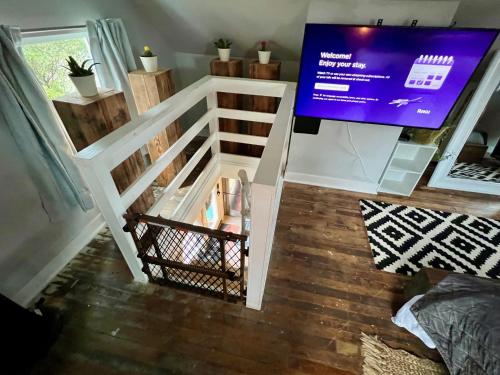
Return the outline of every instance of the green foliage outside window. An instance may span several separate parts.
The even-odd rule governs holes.
[[[68,71],[64,68],[67,56],[72,56],[78,61],[83,61],[90,58],[88,47],[84,38],[79,38],[75,39],[59,40],[24,45],[23,50],[24,56],[42,85],[49,99],[53,99],[75,91],[71,81],[68,76]]]

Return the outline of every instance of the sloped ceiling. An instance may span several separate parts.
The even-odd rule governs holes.
[[[285,60],[298,60],[302,43],[303,27],[306,22],[309,5],[313,0],[130,0],[143,20],[147,21],[146,25],[161,34],[167,44],[177,52],[197,54],[217,54],[212,42],[219,37],[231,39],[233,43],[233,56],[246,57],[254,56],[259,40],[269,40],[275,57]],[[437,12],[450,8],[451,3],[459,4],[457,0],[418,0],[319,0],[328,3],[329,15],[334,22],[343,23],[358,22],[361,18],[367,23],[373,23],[379,18],[390,20],[401,8],[414,9],[418,5],[420,14],[425,7],[428,13]],[[378,9],[380,14],[372,13],[365,21],[367,9]],[[487,2],[500,0],[479,0]]]
[[[302,42],[303,29],[305,24],[310,0],[152,0],[146,1],[134,0],[137,11],[141,11],[143,18],[151,20],[150,27],[156,27],[174,50],[178,52],[201,54],[217,54],[212,42],[219,37],[231,39],[234,43],[232,47],[234,56],[246,57],[253,56],[260,40],[271,40],[271,47],[275,56],[285,60],[297,60]]]

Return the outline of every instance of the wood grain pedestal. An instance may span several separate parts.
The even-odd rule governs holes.
[[[243,73],[243,64],[241,59],[231,59],[227,62],[223,62],[218,58],[211,60],[210,67],[211,75],[233,77],[242,77]],[[222,108],[237,109],[242,109],[243,105],[242,96],[238,94],[226,93],[217,93],[218,107]],[[241,134],[246,132],[241,121],[238,120],[219,118],[219,130],[221,131]],[[233,142],[221,142],[221,151],[225,153],[230,153],[237,154],[244,153],[247,145],[240,144]]]
[[[171,69],[161,69],[155,72],[147,72],[143,70],[137,70],[129,73],[129,79],[136,106],[140,115],[175,94],[175,88]],[[182,133],[179,121],[177,119],[165,129],[155,136],[147,145],[149,154],[152,161],[156,160],[174,143],[178,140]],[[158,177],[155,181],[161,186],[167,186],[186,163],[186,156],[182,151],[174,160]]]
[[[261,64],[256,60],[249,64],[249,77],[253,79],[278,80],[280,79],[280,75],[281,61],[271,61],[267,64]],[[272,113],[276,113],[279,104],[278,99],[279,98],[263,96],[250,96],[249,110],[254,111]],[[268,123],[250,122],[248,126],[248,134],[258,136],[268,137],[272,126],[273,125]],[[250,145],[250,156],[260,157],[265,147],[256,145]]]
[[[58,113],[77,151],[81,150],[130,121],[130,116],[123,92],[109,90],[89,98],[82,97],[75,94],[57,98],[53,102]],[[146,168],[141,154],[138,150],[126,160],[114,169],[111,173],[119,192],[123,192]],[[153,189],[149,188],[130,206],[128,212],[145,213],[154,203]]]

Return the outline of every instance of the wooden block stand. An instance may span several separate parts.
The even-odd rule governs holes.
[[[155,72],[147,72],[143,70],[137,70],[129,73],[129,79],[134,99],[140,115],[176,93],[171,69],[162,69]],[[149,154],[152,161],[157,160],[182,134],[180,124],[177,119],[165,129],[155,136],[147,145]],[[186,163],[186,158],[183,151],[174,160],[158,177],[155,181],[161,186],[167,186]]]
[[[227,62],[223,62],[218,58],[211,60],[210,67],[211,75],[233,77],[242,77],[243,71],[243,64],[241,59],[231,59]],[[242,109],[243,105],[242,96],[238,94],[226,93],[217,93],[218,108]],[[221,131],[235,133],[246,133],[243,129],[241,121],[232,119],[225,119],[221,118],[219,121],[219,130]],[[237,154],[244,152],[246,147],[245,145],[232,142],[221,142],[221,152]]]
[[[280,75],[281,61],[272,61],[267,64],[261,64],[257,60],[249,64],[249,77],[255,79],[276,80],[280,80]],[[250,96],[249,111],[254,111],[272,113],[276,113],[279,104],[278,99],[279,98],[263,96]],[[248,134],[258,136],[268,137],[271,129],[272,124],[255,122],[250,122],[248,128]],[[260,157],[265,147],[256,145],[250,145],[250,156]]]
[[[86,98],[74,95],[64,96],[53,101],[56,109],[77,151],[81,150],[130,121],[130,116],[123,92],[109,90],[90,98]],[[123,192],[146,168],[141,154],[138,150],[126,160],[114,169],[111,173],[119,192]],[[149,187],[130,207],[128,212],[139,213],[146,213],[154,202],[153,190]]]

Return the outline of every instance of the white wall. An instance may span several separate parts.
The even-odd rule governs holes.
[[[488,152],[492,152],[497,144],[500,142],[500,92],[496,91],[494,95],[491,98],[486,108],[475,129],[477,130],[486,132],[488,135]]]
[[[392,153],[395,144],[401,132],[401,128],[385,126],[322,120],[318,135],[301,134],[293,133],[291,141],[287,169],[285,177],[287,181],[340,189],[372,193],[376,193],[378,182]]]
[[[216,53],[212,42],[219,37],[232,39],[234,43],[232,47],[235,56],[250,58],[256,55],[257,44],[261,40],[271,40],[271,48],[276,56],[284,60],[298,60],[301,48],[304,25],[310,0],[190,0],[150,0],[146,1],[134,0],[138,4],[150,15],[153,22],[155,18],[161,19],[161,23],[156,23],[156,28],[161,27],[168,42],[176,52],[210,55]]]
[[[40,203],[36,189],[26,169],[20,153],[9,131],[5,126],[0,126],[0,178],[1,184],[0,205],[2,213],[0,220],[0,293],[12,298],[54,259],[80,232],[97,218],[98,213],[95,209],[86,214],[77,206],[69,212],[62,222],[50,223]]]
[[[0,4],[0,24],[18,25],[24,28],[82,25],[88,19],[108,17],[121,17],[125,22],[135,55],[138,56],[144,44],[150,45],[158,54],[161,66],[175,68],[178,90],[209,72],[208,64],[215,52],[212,41],[220,36],[234,40],[233,55],[247,60],[256,57],[256,45],[259,40],[270,40],[274,57],[283,61],[282,79],[296,81],[303,32],[310,0],[170,0],[2,0]],[[98,216],[96,210],[86,214],[75,208],[63,223],[49,223],[39,204],[35,188],[23,166],[22,160],[10,136],[0,129],[0,179],[1,183],[0,206],[3,215],[0,224],[0,292],[12,297],[25,298],[34,287],[47,278],[50,273],[62,266],[75,249],[75,242],[84,227],[95,228]],[[416,17],[424,25],[445,25],[450,22],[457,1],[330,0],[323,3],[316,15],[323,17],[329,22],[358,23],[372,23],[378,18],[384,18],[387,23],[407,24]],[[346,132],[338,133],[342,127],[328,125],[321,128],[320,138],[310,136],[294,137],[301,145],[291,164],[299,167],[298,171],[311,172],[310,166],[317,164],[316,174],[328,177],[334,175],[336,155],[331,151],[332,139],[341,139],[341,147],[347,147]],[[463,0],[457,15],[458,26],[498,26],[499,0]],[[362,145],[366,134],[358,135],[362,128],[352,125],[354,140],[357,145]],[[359,161],[353,160],[352,150],[346,150],[345,156],[359,167]],[[365,158],[372,158],[371,154],[365,155],[369,149],[362,147]],[[362,176],[360,169],[352,172],[357,177]],[[302,165],[296,163],[299,159],[309,160]]]
[[[125,24],[134,54],[139,56],[145,43],[151,46],[157,51],[159,57],[160,66],[170,66],[174,65],[173,51],[162,31],[167,32],[166,27],[155,27],[165,25],[162,21],[161,14],[150,12],[145,3],[137,0],[45,0],[41,1],[33,0],[2,0],[0,4],[0,24],[18,25],[22,28],[39,28],[48,27],[84,25],[88,19],[93,19],[111,17],[121,17]]]
[[[500,28],[500,0],[462,0],[456,12],[455,19],[457,23],[457,27],[483,27]],[[500,93],[498,90],[492,97],[483,115],[475,128],[488,133],[488,151],[492,152],[495,146],[500,140]],[[492,50],[500,49],[500,37],[494,44]],[[488,58],[485,64],[490,60]],[[484,70],[486,64],[483,65]]]
[[[175,51],[171,66],[176,66],[175,77],[178,89],[182,88],[209,73],[209,62],[218,53],[213,45],[214,40],[221,37],[230,39],[234,42],[232,48],[232,56],[245,60],[244,76],[248,76],[247,61],[257,58],[258,41],[269,40],[273,58],[282,60],[282,80],[297,80],[302,38],[309,0],[209,0],[151,0],[147,1],[131,0],[140,11],[141,17],[148,20],[150,28],[161,34],[164,42],[170,46],[168,51]],[[153,48],[158,46],[151,42]]]
[[[12,298],[21,303],[25,303],[56,273],[77,253],[86,242],[92,238],[102,221],[97,209],[85,213],[78,207],[74,207],[61,222],[51,223],[41,208],[36,189],[24,166],[24,162],[8,130],[2,125],[0,116],[0,206],[2,213],[0,220],[0,293]],[[18,25],[25,29],[32,28],[83,25],[86,20],[107,17],[123,17],[137,56],[143,44],[161,45],[163,64],[172,64],[173,56],[161,35],[154,28],[144,27],[148,24],[142,21],[140,11],[133,2],[126,0],[43,0],[2,0],[0,4],[0,24]]]
[[[402,128],[386,126],[350,123],[348,130],[348,122],[334,121],[321,121],[319,135],[312,135],[292,133],[286,179],[290,181],[342,189],[376,193],[378,182],[391,155]],[[449,26],[458,5],[458,1],[431,1],[357,0],[343,1],[313,0],[309,9],[308,22],[329,23],[374,24],[378,18],[384,18],[384,24],[393,25],[409,25],[413,19],[417,19],[420,25],[431,26]]]

